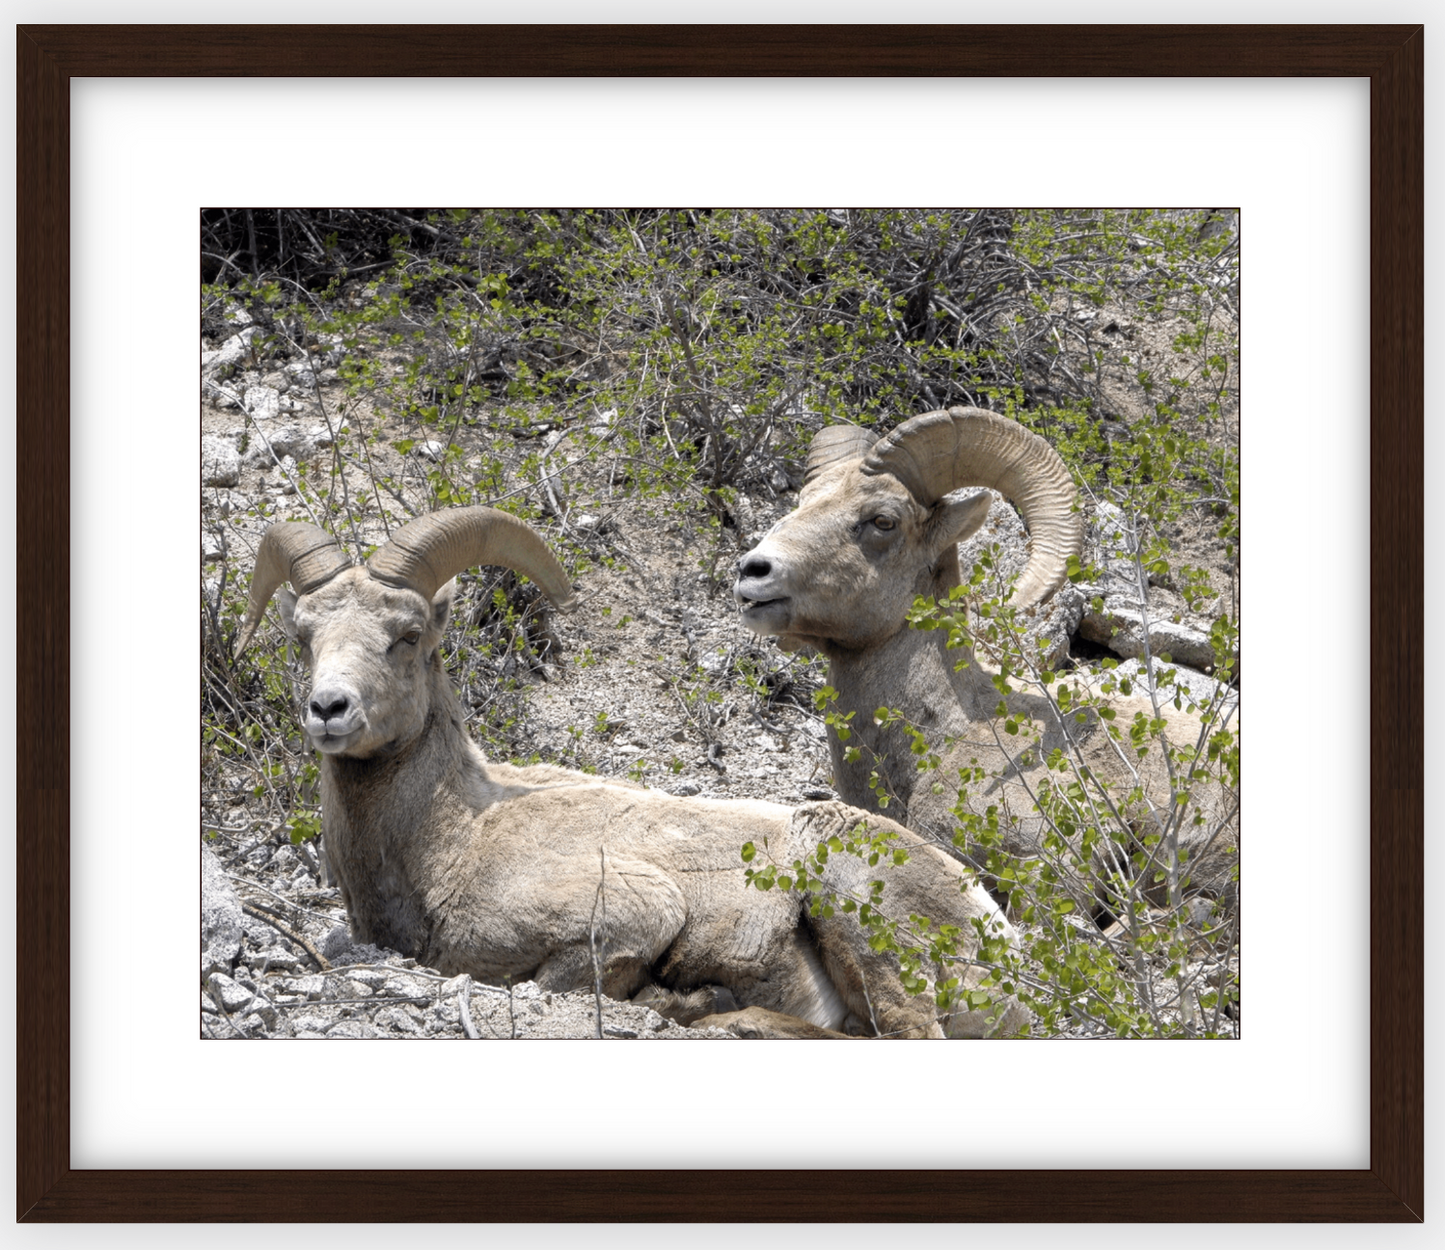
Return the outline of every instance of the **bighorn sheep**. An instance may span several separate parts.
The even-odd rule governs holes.
[[[565,573],[539,537],[517,518],[479,506],[435,514],[408,523],[362,566],[353,566],[327,533],[305,522],[274,523],[260,544],[238,651],[249,642],[278,587],[282,622],[312,673],[300,724],[320,755],[323,831],[327,854],[356,936],[414,957],[448,974],[467,972],[490,983],[531,978],[548,990],[590,989],[599,970],[604,993],[702,1017],[722,1004],[779,1012],[827,1029],[875,1025],[884,1034],[982,1036],[993,1030],[983,1010],[940,1014],[930,995],[909,996],[899,982],[897,957],[876,953],[851,915],[813,916],[801,893],[745,887],[744,843],[764,847],[775,862],[789,863],[860,823],[893,833],[912,858],[887,872],[883,907],[902,918],[918,912],[975,936],[979,925],[1007,939],[1012,933],[993,901],[948,858],[905,829],[835,802],[789,807],[758,801],[680,798],[547,765],[520,767],[488,762],[463,729],[463,711],[440,662],[439,647],[459,572],[477,564],[503,564],[533,579],[558,607],[574,603]],[[834,854],[828,861],[827,884],[842,895],[879,874],[854,857]],[[1022,1021],[1022,1010],[1009,1000],[994,1016],[1010,1031]],[[968,967],[962,982],[976,988],[983,971]]]
[[[988,489],[962,494],[964,486],[992,487],[1017,505],[1030,531],[1030,557],[1008,601],[1019,610],[1035,610],[1065,581],[1069,557],[1081,554],[1084,524],[1070,472],[1048,442],[1006,417],[967,407],[913,417],[883,437],[845,423],[824,428],[813,440],[797,507],[740,559],[734,591],[744,626],[790,650],[811,648],[827,656],[840,716],[852,715],[848,747],[830,732],[835,787],[846,802],[880,811],[875,771],[892,817],[951,847],[961,766],[982,767],[989,781],[972,787],[968,809],[981,814],[996,804],[1007,849],[1030,855],[1038,850],[1044,824],[1032,798],[1046,767],[995,731],[1000,692],[969,646],[949,648],[948,630],[910,630],[906,618],[916,596],[941,597],[960,582],[957,546],[981,526],[993,501]],[[1158,749],[1138,760],[1125,743],[1110,742],[1097,719],[1058,718],[1041,694],[1019,689],[1006,698],[1010,714],[1025,714],[1044,727],[1043,754],[1074,740],[1080,758],[1122,798],[1137,782],[1144,796],[1126,811],[1136,833],[1160,832],[1162,844],[1175,837],[1184,851],[1189,893],[1233,897],[1230,879],[1237,843],[1237,797],[1210,783],[1175,788],[1190,791],[1190,805],[1172,810],[1170,780]],[[939,772],[920,773],[906,728],[894,721],[876,721],[877,708],[895,708],[937,748],[952,742]],[[1170,742],[1202,746],[1198,717],[1170,708],[1165,718]],[[1117,699],[1115,725],[1128,725],[1137,710],[1154,717],[1152,703],[1138,697]]]

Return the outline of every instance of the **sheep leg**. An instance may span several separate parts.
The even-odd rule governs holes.
[[[1007,923],[982,888],[961,877],[957,863],[911,832],[882,817],[868,815],[836,803],[822,803],[796,809],[790,827],[794,853],[806,852],[828,837],[856,835],[859,824],[893,835],[892,846],[908,851],[908,860],[895,866],[887,856],[873,867],[854,855],[834,854],[826,864],[824,880],[840,896],[864,897],[873,878],[884,880],[880,904],[885,913],[904,921],[913,914],[927,916],[934,924],[955,926],[971,950],[974,921],[983,918],[1005,935]],[[883,1035],[979,1037],[1016,1032],[1028,1017],[1013,1001],[997,1004],[989,1010],[950,1013],[940,1019],[931,994],[909,995],[900,982],[897,956],[872,950],[856,915],[839,910],[832,916],[806,917],[827,973],[851,1011]],[[974,988],[985,973],[960,962],[948,975],[960,975],[965,987]]]
[[[552,919],[544,928],[552,935],[551,949],[532,975],[539,987],[552,992],[591,988],[599,981],[604,995],[624,1002],[652,981],[651,967],[681,931],[687,920],[687,903],[676,881],[647,862],[608,852],[605,871],[595,879],[574,876],[567,891],[559,890],[555,881],[537,883],[551,901]]]
[[[874,952],[868,945],[864,931],[853,916],[840,913],[833,916],[813,918],[810,923],[822,964],[838,993],[853,1015],[884,1037],[939,1038],[944,1036],[930,995],[909,996],[901,984],[897,959],[890,954]]]
[[[685,992],[673,990],[650,982],[633,996],[632,1003],[649,1008],[679,1024],[689,1026],[699,1019],[717,1014],[738,1012],[740,1006],[734,995],[727,987],[719,985],[707,985]]]
[[[532,977],[540,989],[549,992],[563,992],[591,988],[600,976],[602,994],[617,1001],[626,1001],[649,980],[648,963],[643,956],[619,954],[609,942],[605,951],[599,949],[597,961],[594,966],[590,944],[573,945],[552,954],[538,967]]]
[[[987,1009],[949,1012],[940,1016],[930,992],[910,996],[901,984],[897,958],[890,953],[873,952],[855,916],[840,913],[828,918],[816,918],[811,921],[823,965],[844,1001],[869,1033],[876,1029],[879,1036],[969,1038],[1006,1037],[1015,1034],[1028,1020],[1027,1012],[1010,998]],[[983,974],[977,967],[961,970],[964,986],[974,988]],[[848,1021],[842,1027],[852,1032]]]

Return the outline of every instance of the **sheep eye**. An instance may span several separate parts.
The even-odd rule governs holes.
[[[413,629],[399,638],[392,644],[393,648],[397,645],[404,643],[415,646],[419,640],[421,631],[417,629]]]
[[[873,519],[873,523],[878,530],[882,531],[891,531],[895,526],[896,522],[892,518],[880,515]]]

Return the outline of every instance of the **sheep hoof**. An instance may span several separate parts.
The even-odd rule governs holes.
[[[686,992],[677,992],[654,984],[646,986],[631,998],[631,1002],[636,1005],[647,1007],[681,1025],[690,1026],[699,1018],[721,1014],[739,1012],[740,1005],[729,989],[719,985],[708,985]]]

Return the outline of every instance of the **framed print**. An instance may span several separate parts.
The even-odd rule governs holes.
[[[505,1204],[525,1203],[553,1220],[736,1220],[735,1196],[745,1179],[770,1220],[1418,1220],[1423,1216],[1422,706],[1423,280],[1422,53],[1418,27],[734,27],[230,28],[24,27],[18,31],[20,583],[36,588],[37,622],[19,631],[18,719],[18,1216],[25,1221],[255,1219],[252,1193],[263,1184],[270,1197],[264,1219],[495,1220]],[[285,169],[315,168],[307,143],[329,132],[327,86],[371,79],[381,99],[397,80],[541,78],[566,91],[574,79],[747,78],[761,99],[774,85],[810,87],[814,115],[846,115],[847,103],[827,94],[831,80],[847,79],[854,98],[988,80],[1355,80],[1368,92],[1368,132],[1355,192],[1368,231],[1368,450],[1361,417],[1346,447],[1325,439],[1307,445],[1308,471],[1348,451],[1369,491],[1368,1023],[1359,1012],[1352,1028],[1368,1047],[1368,1158],[1357,1166],[1271,1166],[1240,1152],[1206,1155],[1209,1165],[1142,1166],[1108,1151],[1109,1166],[1082,1167],[1043,1152],[998,1154],[997,1167],[965,1154],[870,1156],[867,1166],[819,1153],[758,1166],[721,1150],[713,1159],[628,1146],[626,1166],[605,1166],[583,1122],[612,1115],[630,1119],[625,1100],[600,1096],[575,1123],[564,1119],[566,1099],[605,1076],[626,1090],[649,1077],[640,1046],[507,1077],[568,1126],[548,1144],[520,1134],[510,1160],[489,1154],[483,1166],[425,1151],[394,1167],[381,1154],[317,1144],[323,1167],[194,1154],[136,1144],[130,1158],[88,1143],[101,1088],[123,1079],[124,1060],[86,1057],[76,1039],[89,1030],[90,970],[74,958],[93,897],[72,879],[80,847],[89,870],[108,814],[97,802],[84,720],[95,656],[70,638],[72,614],[97,615],[96,588],[109,575],[94,552],[70,549],[75,518],[90,500],[95,446],[108,445],[92,374],[72,359],[76,344],[95,342],[90,310],[72,304],[72,280],[95,266],[88,208],[135,171],[81,172],[89,84],[304,79],[316,104],[263,131],[268,159]],[[526,127],[457,127],[459,148],[476,161],[480,198],[519,203],[506,190],[508,162],[548,163],[552,152],[608,146],[605,113],[547,121],[551,144],[540,162],[516,140]],[[767,118],[751,113],[731,147],[688,146],[664,112],[645,156],[680,168],[722,162],[731,168],[749,158]],[[1018,101],[1020,131],[980,131],[943,150],[980,178],[1034,144],[1049,124]],[[381,115],[353,156],[396,163],[424,187],[431,165],[408,166],[406,122],[390,129]],[[747,1048],[733,1048],[709,1081],[740,1106],[761,1093]],[[193,532],[184,525],[155,527],[156,568],[190,567]],[[164,193],[153,204],[157,238],[147,239],[142,217],[110,241],[131,240],[142,259],[175,231]],[[193,306],[122,328],[166,341],[194,334]],[[1065,1062],[1074,1083],[1107,1080],[1114,1060],[1073,1047]],[[155,371],[153,410],[168,412],[194,385]],[[379,1090],[379,1123],[402,1125],[404,1091]],[[1305,154],[1283,150],[1302,182],[1317,178]],[[1091,138],[1117,132],[1105,95]],[[128,813],[114,828],[125,846],[144,836]],[[1338,1061],[1326,1040],[1299,1065]],[[191,800],[147,795],[158,814]],[[954,1048],[919,1062],[942,1075]],[[185,737],[155,731],[185,760]],[[425,115],[454,122],[438,95]],[[807,1095],[783,1112],[807,1118]],[[1267,1003],[1260,1044],[1274,1031]],[[1353,264],[1343,247],[1331,273]]]

